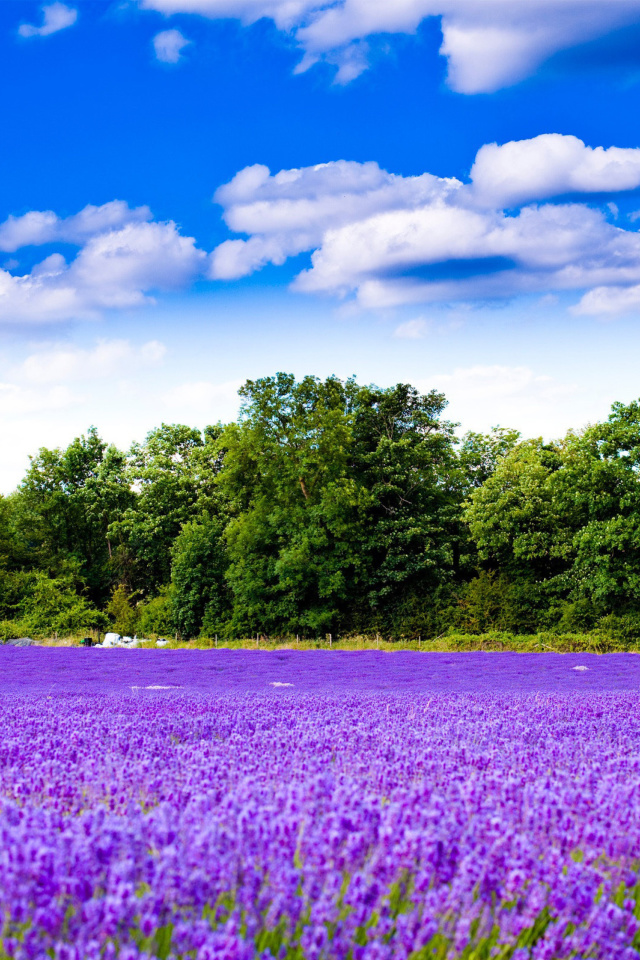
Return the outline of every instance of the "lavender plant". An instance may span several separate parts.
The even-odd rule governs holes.
[[[635,658],[589,658],[587,671],[575,671],[573,657],[522,657],[518,668],[507,658],[478,655],[447,662],[441,655],[291,655],[42,650],[1,651],[6,681],[0,689],[0,958],[73,960],[155,958],[162,960],[285,960],[429,960],[633,958],[640,956],[640,722]],[[443,692],[443,673],[475,666],[475,692]],[[301,690],[303,674],[312,688]]]

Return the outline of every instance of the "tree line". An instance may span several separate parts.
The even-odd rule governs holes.
[[[163,424],[126,452],[104,442],[93,427],[64,449],[40,449],[16,491],[0,500],[0,637],[62,634],[112,626],[122,633],[238,638],[257,635],[314,637],[377,633],[388,638],[433,637],[453,630],[469,633],[605,630],[625,640],[640,638],[640,403],[615,404],[608,419],[551,443],[522,439],[516,431],[502,428],[457,437],[457,425],[445,420],[446,398],[435,390],[424,395],[406,383],[383,389],[333,377],[323,380],[282,374],[244,383],[239,420],[204,429]]]

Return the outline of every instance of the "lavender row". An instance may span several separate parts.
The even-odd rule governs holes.
[[[492,653],[438,653],[357,651],[237,650],[152,650],[48,648],[16,648],[0,645],[0,695],[31,694],[47,695],[100,693],[145,695],[145,687],[164,687],[166,694],[228,695],[232,693],[269,691],[278,683],[280,695],[306,693],[380,692],[385,694],[441,692],[556,692],[561,693],[640,692],[640,655],[623,653],[598,656],[594,654]]]
[[[4,918],[1,947],[7,957],[70,960],[147,957],[246,960],[260,958],[384,960],[492,955],[472,952],[480,942],[495,956],[544,960],[567,957],[638,958],[637,862],[640,849],[640,722],[636,695],[595,696],[395,695],[166,697],[161,690],[144,695],[4,699],[0,748],[0,912]]]

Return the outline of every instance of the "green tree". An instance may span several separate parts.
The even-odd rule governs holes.
[[[19,623],[21,633],[45,636],[51,636],[55,633],[63,634],[73,634],[95,628],[103,628],[107,622],[105,615],[93,606],[79,590],[77,582],[70,574],[53,578],[40,571],[32,571],[26,575],[22,596],[13,613],[13,619]]]
[[[458,481],[463,495],[469,495],[471,491],[484,484],[495,472],[498,466],[515,447],[520,439],[520,433],[516,430],[497,426],[492,428],[488,434],[469,431],[464,435],[458,448],[456,465],[459,471]]]
[[[640,402],[628,404],[615,403],[607,421],[591,426],[580,434],[569,434],[563,447],[563,467],[554,484],[554,494],[565,523],[570,522],[573,535],[571,543],[571,566],[565,579],[571,601],[590,601],[596,615],[640,612]]]
[[[481,560],[512,577],[547,579],[563,570],[571,541],[571,532],[555,495],[551,477],[562,468],[562,450],[556,445],[544,444],[541,439],[521,442],[499,461],[495,470],[482,485],[471,492],[464,515]]]
[[[85,436],[78,437],[64,450],[43,448],[32,458],[30,467],[14,498],[15,528],[32,562],[54,576],[65,573],[70,562],[73,573],[86,585],[92,602],[101,603],[107,598],[112,585],[111,546],[108,534],[109,525],[117,520],[133,499],[125,473],[124,455],[114,447],[108,447],[92,426]]]
[[[219,431],[210,427],[203,436],[199,430],[182,425],[164,425],[150,432],[143,444],[134,444],[129,452],[127,475],[131,488],[137,491],[134,501],[120,518],[109,527],[109,535],[118,546],[117,555],[121,578],[131,590],[140,590],[146,596],[152,595],[170,581],[172,548],[183,524],[198,517],[209,502],[214,478],[219,466],[219,457],[215,445]]]
[[[173,546],[171,606],[173,622],[180,635],[189,638],[196,636],[204,629],[210,634],[223,633],[231,611],[228,585],[225,576],[228,563],[224,535],[224,520],[219,516],[212,517],[206,515],[198,521],[193,521],[184,525]]]
[[[310,376],[297,383],[291,374],[247,382],[240,392],[244,402],[239,422],[226,428],[220,439],[225,461],[218,482],[232,517],[225,532],[229,561],[227,577],[233,596],[232,632],[315,633],[388,625],[395,609],[413,591],[427,592],[451,575],[452,561],[448,528],[455,499],[446,482],[453,455],[453,426],[440,418],[446,402],[441,394],[421,395],[407,384],[384,390],[330,377],[325,382]]]
[[[505,456],[482,486],[471,493],[464,515],[483,564],[506,575],[514,587],[517,583],[524,604],[538,603],[541,623],[574,629],[591,627],[602,617],[621,614],[636,616],[640,611],[640,403],[625,405],[615,403],[608,421],[591,426],[579,434],[569,433],[562,442],[549,445],[536,440],[520,443]],[[541,610],[546,602],[546,616]]]
[[[132,603],[126,588],[123,584],[118,584],[114,589],[106,610],[111,619],[112,629],[121,635],[131,636],[135,633],[138,619],[138,612],[134,603]]]
[[[297,385],[292,375],[280,374],[273,378],[247,382],[239,393],[245,399],[239,422],[228,427],[219,441],[226,453],[219,483],[232,518],[225,531],[230,564],[227,575],[233,596],[232,633],[324,632],[332,629],[340,609],[355,594],[362,560],[358,544],[366,493],[350,474],[349,461],[352,444],[352,405],[356,387],[350,380],[345,384],[332,377],[323,383],[310,376]]]
[[[366,619],[389,630],[397,612],[413,596],[432,595],[454,577],[458,551],[460,496],[450,481],[454,466],[454,425],[442,418],[447,403],[444,395],[433,391],[423,395],[410,385],[400,384],[385,390],[373,387],[358,388],[354,405],[354,446],[353,469],[356,480],[368,492],[364,534],[360,549],[366,566]]]

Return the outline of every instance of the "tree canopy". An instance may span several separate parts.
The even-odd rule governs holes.
[[[40,449],[16,491],[0,501],[0,630],[65,631],[115,623],[185,636],[320,635],[375,631],[387,636],[432,635],[446,631],[583,629],[614,622],[640,634],[640,403],[615,404],[608,419],[553,442],[522,438],[505,427],[461,436],[446,418],[446,397],[435,391],[423,394],[407,383],[383,389],[354,381],[280,374],[244,383],[239,419],[200,430],[184,425],[163,424],[126,452],[108,445],[93,427],[64,449]]]

